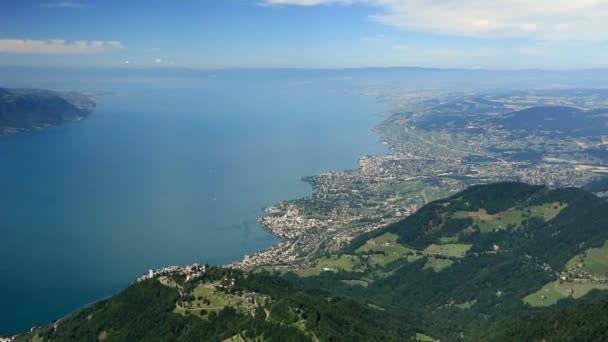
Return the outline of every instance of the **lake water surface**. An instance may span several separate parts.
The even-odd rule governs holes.
[[[112,88],[113,93],[99,98],[97,108],[88,119],[39,132],[0,138],[0,333],[14,333],[61,317],[74,309],[108,296],[126,286],[137,276],[152,268],[196,262],[219,264],[230,262],[276,243],[278,239],[261,229],[255,220],[262,215],[261,208],[280,201],[309,195],[310,187],[298,178],[332,170],[354,168],[360,155],[388,152],[371,129],[380,119],[373,114],[385,109],[373,99],[354,95],[347,89],[314,82],[207,81],[192,84],[164,86],[160,83],[132,86],[118,85]]]

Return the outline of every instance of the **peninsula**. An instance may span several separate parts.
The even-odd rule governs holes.
[[[18,89],[0,88],[0,135],[13,134],[27,131],[38,130],[59,125],[65,122],[73,121],[77,121],[89,115],[96,105],[94,98],[91,94],[75,92],[58,92],[49,90],[33,89]]]

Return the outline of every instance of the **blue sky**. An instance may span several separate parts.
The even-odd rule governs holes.
[[[405,66],[508,69],[513,68],[543,68],[562,69],[608,67],[608,2],[604,0],[360,0],[201,0],[149,1],[79,0],[70,1],[38,0],[1,0],[0,5],[0,65],[30,65],[223,68],[232,67],[294,67],[317,68]]]

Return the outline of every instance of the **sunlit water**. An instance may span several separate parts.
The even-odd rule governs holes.
[[[286,85],[278,82],[205,81],[198,85],[162,87],[158,85],[116,87],[115,93],[99,98],[98,107],[89,119],[40,132],[0,138],[0,333],[14,333],[61,317],[74,309],[105,297],[127,286],[135,277],[149,269],[165,265],[205,262],[218,264],[230,262],[276,243],[278,239],[261,229],[255,220],[262,215],[262,209],[279,201],[309,195],[310,187],[298,178],[332,170],[354,168],[359,156],[387,152],[371,129],[380,119],[373,114],[385,109],[373,99],[354,95],[347,90],[316,83]]]

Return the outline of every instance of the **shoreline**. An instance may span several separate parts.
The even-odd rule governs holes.
[[[382,121],[374,116],[369,116],[387,108],[384,106],[370,105],[369,110],[361,111],[356,115],[363,118],[364,125],[355,126],[350,134],[355,139],[359,140],[365,136],[365,144],[361,144],[360,153],[354,151],[346,155],[346,158],[337,159],[326,163],[321,163],[322,169],[338,169],[341,167],[352,168],[356,167],[356,158],[366,153],[382,153],[386,150],[378,143],[379,135],[370,133],[370,128]],[[296,190],[303,189],[294,196],[284,196],[285,191],[277,192],[278,196],[272,196],[275,198],[270,198],[270,202],[262,203],[267,206],[274,205],[279,201],[292,198],[310,197],[314,194],[314,189],[310,183],[305,180],[299,175],[315,174],[315,158],[321,156],[316,153],[311,156],[309,163],[301,165],[314,172],[301,172],[305,169],[298,168],[293,170],[296,177],[288,179],[290,183],[295,184]],[[267,236],[267,242],[262,244],[258,244],[257,248],[243,249],[231,257],[216,261],[214,264],[220,266],[225,264],[244,261],[243,255],[246,254],[260,253],[279,246],[283,246],[285,242],[283,238],[277,239],[266,234],[267,228],[260,225],[259,227],[258,234]],[[47,317],[48,321],[68,315],[77,310],[103,300],[122,291],[131,285],[136,278],[142,274],[147,272],[148,268],[144,265],[145,268],[136,269],[122,281],[123,285],[118,287],[102,297],[91,297],[92,301],[86,301],[68,310],[69,312],[61,311],[54,315]],[[160,268],[170,265],[177,265],[181,268],[196,261],[200,262],[208,259],[199,253],[199,257],[189,260],[185,258],[185,263],[179,262],[175,262],[167,264],[161,262],[156,265],[152,265],[153,269]],[[6,331],[0,331],[0,333],[15,333],[25,331],[32,326],[46,325],[45,320],[41,320],[34,322],[26,323],[19,330],[15,330],[9,326]],[[258,229],[252,220],[255,219],[258,223],[261,218],[268,214],[261,207],[256,205],[256,210],[251,218],[251,229]],[[362,99],[373,104],[377,104],[374,98]],[[332,127],[345,125],[339,121],[335,121]],[[353,94],[355,102],[361,99],[359,94]],[[309,184],[301,184],[302,180]],[[338,153],[343,150],[335,149]],[[307,165],[314,165],[311,169]],[[360,145],[352,145],[356,147]],[[346,154],[338,154],[343,156]]]
[[[314,200],[320,193],[316,180],[321,177],[328,176],[338,173],[352,173],[360,171],[365,167],[367,159],[389,157],[396,153],[391,144],[387,142],[383,133],[379,128],[392,114],[395,109],[394,105],[371,94],[362,92],[353,94],[353,96],[372,97],[374,102],[387,106],[382,110],[370,114],[380,120],[367,130],[377,136],[376,143],[389,147],[387,153],[376,155],[364,155],[358,158],[356,168],[334,170],[311,176],[302,176],[299,180],[312,186],[310,195],[294,199],[283,200],[262,209],[264,214],[256,220],[261,228],[281,240],[277,243],[264,249],[258,251],[252,255],[246,255],[241,259],[220,266],[232,268],[247,272],[261,266],[280,266],[287,267],[307,262],[330,237],[334,237],[347,232],[334,229],[340,222],[329,221],[329,228],[330,236],[323,236],[312,243],[313,251],[306,249],[312,245],[306,241],[301,241],[308,231],[300,231],[303,225],[305,230],[317,230],[328,227],[316,219],[306,220],[298,215],[298,209],[289,204],[304,200]],[[283,229],[272,221],[272,216],[284,214],[294,219],[286,225],[296,229]],[[357,233],[357,235],[381,228],[390,223],[378,224]],[[280,208],[284,206],[291,208],[286,210]],[[342,244],[347,240],[341,239]],[[352,240],[351,236],[348,241]]]
[[[268,265],[277,271],[298,270],[309,265],[321,255],[335,252],[361,234],[382,228],[413,213],[424,204],[463,189],[471,185],[514,180],[532,184],[550,182],[556,186],[580,186],[589,176],[589,170],[574,168],[555,160],[536,162],[511,160],[507,161],[483,149],[478,142],[486,140],[486,135],[480,135],[473,140],[466,140],[472,145],[463,147],[451,145],[447,139],[435,141],[423,131],[407,124],[407,117],[392,127],[403,128],[411,140],[400,141],[393,131],[387,130],[384,126],[390,124],[394,116],[398,118],[398,105],[389,110],[374,114],[383,119],[369,130],[378,135],[377,143],[390,146],[389,153],[377,155],[365,155],[357,159],[357,168],[327,172],[312,176],[304,176],[299,179],[311,186],[310,194],[299,198],[280,201],[271,206],[262,208],[262,215],[256,219],[261,228],[279,238],[279,242],[243,258],[220,266],[237,269],[246,272]],[[177,272],[191,279],[195,278],[200,265],[162,267],[138,278],[135,282],[155,277],[163,272]],[[466,161],[470,156],[487,158],[474,161]],[[502,133],[497,129],[484,134]],[[352,210],[354,206],[359,206],[358,210]]]
[[[376,112],[371,115],[382,119],[367,130],[379,136],[376,143],[389,146],[387,153],[376,155],[363,155],[357,159],[357,167],[353,169],[334,170],[311,176],[304,176],[299,179],[312,187],[310,195],[294,199],[280,201],[268,207],[263,208],[264,215],[256,220],[262,229],[282,240],[276,244],[257,252],[250,256],[246,254],[243,259],[234,261],[220,266],[241,270],[245,272],[251,271],[258,267],[265,266],[278,266],[288,267],[309,261],[329,238],[334,238],[349,231],[336,230],[336,226],[348,222],[335,222],[331,220],[325,224],[317,219],[306,219],[300,216],[298,210],[291,203],[306,200],[314,200],[320,193],[317,179],[340,173],[354,173],[362,170],[370,159],[388,157],[395,155],[394,147],[385,140],[385,136],[379,128],[392,113],[395,109],[393,105],[386,104],[392,108]],[[301,239],[311,230],[315,231],[324,228],[329,228],[330,236],[319,234],[321,238],[314,242],[312,252],[306,249],[312,245]],[[359,235],[386,226],[391,222],[373,225],[355,234]],[[278,215],[286,215],[286,224],[276,224],[272,218]],[[339,239],[341,243],[348,242],[354,237]],[[369,97],[371,95],[358,93],[353,95]],[[382,102],[379,98],[375,97],[374,102]],[[287,206],[287,210],[280,208]]]
[[[376,155],[364,155],[358,158],[356,168],[334,170],[311,176],[303,176],[298,180],[311,186],[311,191],[309,195],[293,199],[283,200],[269,206],[262,208],[263,214],[255,220],[263,230],[280,239],[278,243],[258,251],[251,255],[246,255],[242,258],[219,266],[236,269],[246,272],[251,271],[257,267],[269,265],[276,266],[292,266],[300,262],[305,262],[313,256],[318,249],[329,237],[325,236],[314,244],[312,250],[302,257],[296,251],[311,246],[302,240],[302,233],[288,232],[286,233],[279,229],[267,220],[273,215],[284,213],[279,207],[303,200],[314,200],[319,193],[316,181],[319,177],[330,176],[337,173],[347,173],[361,171],[368,159],[390,157],[396,153],[390,143],[386,141],[383,132],[377,128],[394,112],[394,106],[388,103],[384,103],[388,108],[370,114],[380,120],[367,130],[377,136],[376,143],[389,146],[387,153]],[[180,266],[163,266],[152,272],[164,272],[170,267],[176,272],[185,272],[194,265]],[[357,233],[357,235],[381,228],[389,223],[372,225],[365,230]],[[322,227],[313,219],[308,227],[317,229]],[[345,231],[337,231],[333,229],[331,237],[346,233]],[[352,96],[370,97],[370,94],[357,93]],[[374,96],[372,100],[378,103],[386,102]],[[137,278],[134,282],[140,279],[145,279],[149,272]],[[302,222],[296,217],[294,223],[299,226]],[[331,222],[334,226],[340,224]],[[353,239],[348,237],[348,241]]]
[[[313,176],[304,176],[300,180],[311,185],[312,195],[296,199],[281,201],[265,209],[265,214],[257,220],[262,228],[273,235],[281,239],[279,243],[259,251],[252,255],[222,266],[241,270],[247,272],[261,266],[271,266],[284,267],[295,266],[299,263],[305,263],[311,260],[325,242],[331,238],[337,238],[348,233],[348,229],[340,230],[335,227],[342,225],[346,225],[350,222],[337,222],[333,220],[311,219],[303,217],[295,202],[303,200],[314,200],[320,193],[319,189],[315,180],[321,177],[329,177],[338,173],[354,173],[362,170],[367,160],[371,158],[391,157],[394,153],[372,156],[366,155],[358,158],[358,168],[347,170],[337,170]],[[377,224],[373,224],[356,233],[358,235],[381,228],[391,222]],[[316,235],[321,238],[316,240],[312,245],[312,250],[310,250],[311,244],[301,240],[306,235]],[[350,242],[355,236],[338,239],[342,244]],[[310,234],[321,230],[329,231],[330,235],[318,234]]]
[[[590,178],[589,172],[574,170],[566,165],[542,162],[538,163],[514,160],[506,161],[484,149],[487,142],[501,143],[508,131],[499,131],[490,126],[487,132],[477,133],[466,140],[467,144],[461,146],[453,145],[452,136],[440,136],[438,140],[430,133],[415,128],[408,120],[407,114],[399,113],[400,107],[394,104],[389,110],[374,114],[384,119],[368,129],[378,135],[377,143],[390,146],[389,154],[371,155],[359,157],[356,169],[338,170],[300,178],[312,187],[310,195],[295,199],[281,201],[264,209],[264,213],[257,221],[263,229],[278,237],[281,241],[252,255],[220,266],[238,269],[246,272],[267,265],[278,271],[295,271],[307,267],[320,256],[337,252],[356,237],[405,218],[430,201],[446,197],[475,184],[483,184],[504,181],[518,181],[530,184],[545,184],[549,182],[555,186],[581,186]],[[190,272],[194,265],[159,268],[159,273],[169,268],[171,272]],[[485,156],[488,160],[468,161],[469,156]]]

